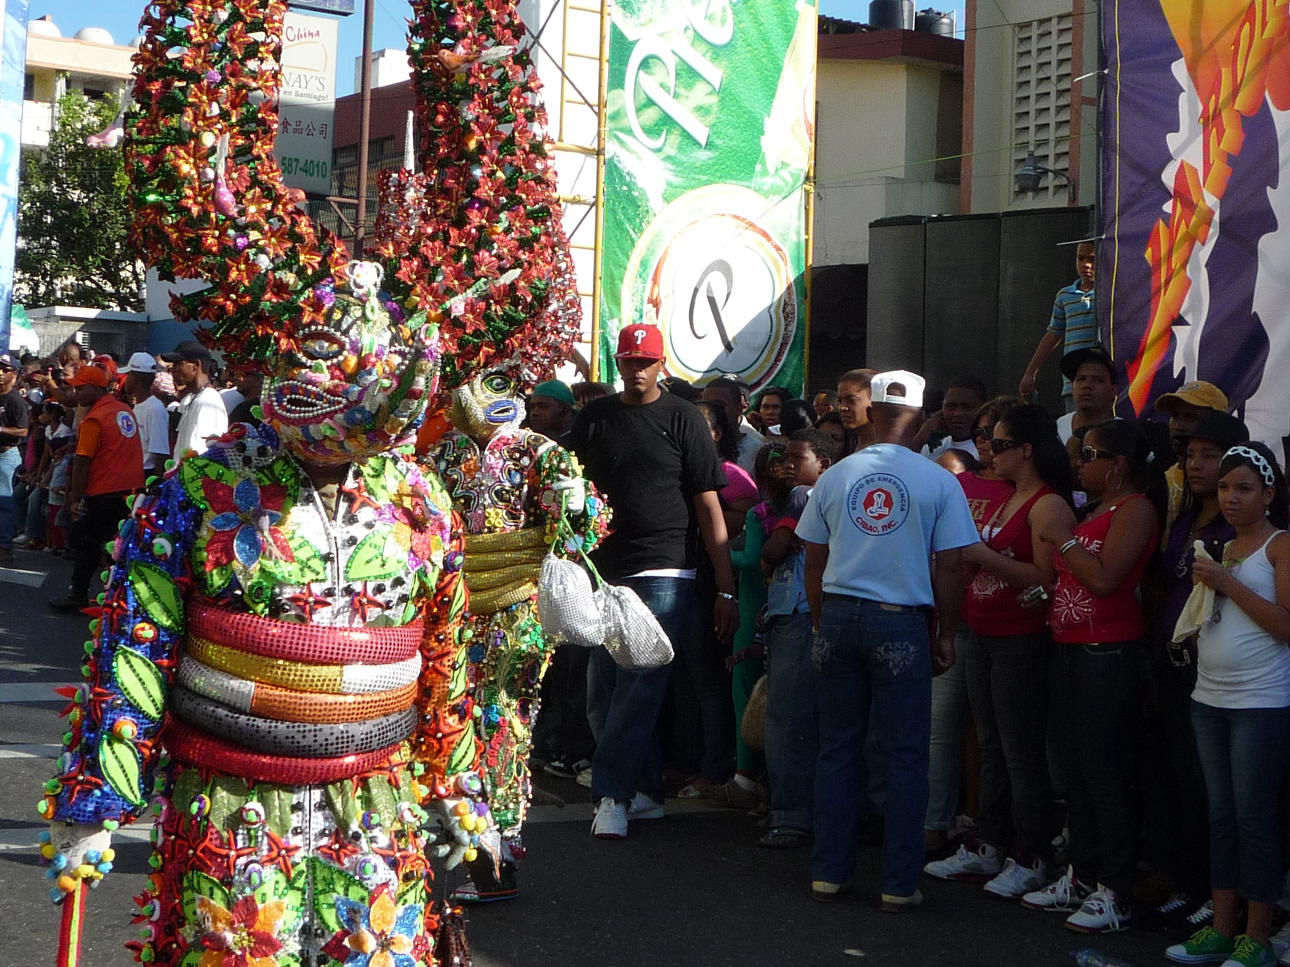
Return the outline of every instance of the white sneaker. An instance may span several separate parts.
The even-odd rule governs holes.
[[[1290,922],[1279,930],[1276,934],[1272,935],[1269,941],[1278,957],[1279,963],[1283,965],[1290,964]]]
[[[628,807],[627,816],[629,820],[654,820],[664,818],[666,814],[664,803],[654,800],[645,793],[637,792]]]
[[[1007,899],[1017,899],[1028,893],[1042,889],[1048,881],[1047,865],[1041,860],[1036,862],[1033,866],[1023,866],[1010,857],[1005,859],[1002,871],[996,876],[984,885],[984,890],[992,895]]]
[[[1078,910],[1066,919],[1066,926],[1070,929],[1085,933],[1106,933],[1126,930],[1131,919],[1130,909],[1121,902],[1110,888],[1098,884],[1097,889],[1088,896]]]
[[[1074,876],[1073,867],[1069,867],[1061,876],[1041,889],[1022,895],[1021,904],[1030,909],[1057,912],[1070,912],[1078,908],[1091,891]]]
[[[593,836],[600,839],[625,839],[628,832],[628,803],[617,802],[609,797],[603,797],[597,805],[591,830]]]
[[[578,785],[586,788],[590,788],[592,784],[592,770],[589,765],[588,767],[580,771],[576,775],[575,780]]]
[[[983,841],[974,849],[969,849],[967,845],[960,845],[956,853],[948,858],[927,863],[924,868],[924,872],[934,877],[947,880],[992,878],[1001,872],[1001,861],[998,850]]]

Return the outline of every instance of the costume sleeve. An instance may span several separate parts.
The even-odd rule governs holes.
[[[86,646],[85,682],[59,691],[73,701],[65,710],[69,725],[57,776],[46,784],[42,811],[47,818],[90,824],[106,821],[131,822],[144,810],[160,781],[157,774],[161,751],[157,739],[176,662],[176,652],[184,634],[184,600],[191,581],[189,553],[200,512],[186,500],[177,476],[173,474],[136,499],[113,545],[111,567]]]
[[[589,480],[585,478],[581,465],[572,452],[552,443],[540,452],[537,461],[538,484],[540,488],[539,501],[545,516],[548,543],[555,546],[558,554],[563,557],[577,559],[579,547],[586,554],[599,544],[608,529],[611,513],[609,506]],[[574,535],[555,545],[560,517],[561,497],[552,487],[558,480],[584,478],[586,494],[583,510],[578,513],[565,513],[565,519]]]
[[[426,610],[422,643],[423,668],[419,681],[418,706],[421,710],[420,723],[413,741],[417,757],[426,770],[421,780],[435,798],[446,798],[445,790],[456,776],[477,770],[481,747],[473,722],[474,694],[467,673],[466,642],[462,619],[467,607],[467,590],[463,578],[464,528],[460,516],[453,510],[450,536],[445,544],[444,563]]]

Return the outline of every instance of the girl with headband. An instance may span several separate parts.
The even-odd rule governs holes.
[[[1165,951],[1173,962],[1188,964],[1235,962],[1245,965],[1275,965],[1278,957],[1269,941],[1275,904],[1281,896],[1283,871],[1278,807],[1282,782],[1290,757],[1290,547],[1286,533],[1288,508],[1285,478],[1272,453],[1262,443],[1250,442],[1230,448],[1221,460],[1218,493],[1220,510],[1237,535],[1224,548],[1221,562],[1200,558],[1193,564],[1193,578],[1215,590],[1214,611],[1199,632],[1197,685],[1192,695],[1192,720],[1208,798],[1213,923]],[[1248,910],[1244,931],[1240,931],[1239,908],[1243,898]]]

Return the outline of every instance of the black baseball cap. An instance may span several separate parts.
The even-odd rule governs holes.
[[[1105,366],[1114,381],[1115,375],[1115,364],[1105,349],[1099,346],[1095,346],[1073,350],[1062,357],[1060,366],[1062,374],[1068,379],[1073,380],[1080,366],[1090,361]]]
[[[1214,442],[1226,450],[1250,439],[1248,430],[1243,421],[1236,417],[1214,409],[1204,409],[1194,429],[1188,435],[1188,439],[1200,439]]]
[[[208,369],[214,367],[214,359],[208,349],[196,340],[186,340],[181,342],[170,352],[161,354],[161,358],[167,362],[174,363],[182,361],[194,361],[203,363]]]

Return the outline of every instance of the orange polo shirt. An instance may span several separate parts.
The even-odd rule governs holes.
[[[102,397],[91,406],[80,425],[75,454],[90,458],[90,469],[85,496],[139,490],[145,483],[141,437],[132,410],[111,394]]]

